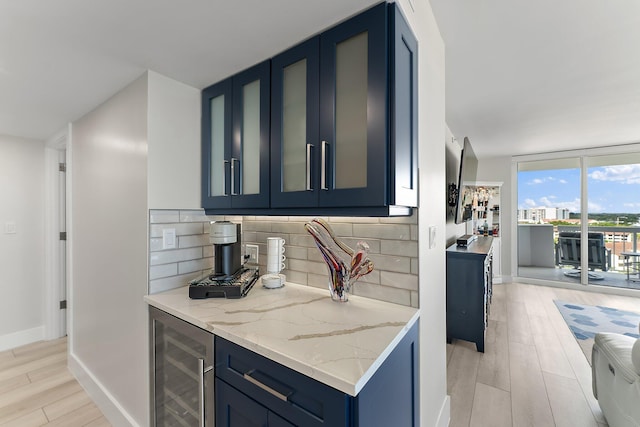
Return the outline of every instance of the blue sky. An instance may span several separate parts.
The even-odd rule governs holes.
[[[640,164],[633,165],[621,165],[589,168],[588,173],[589,205],[589,213],[640,213]],[[518,208],[523,209],[537,207],[556,207],[567,208],[572,212],[580,212],[580,169],[556,169],[541,171],[527,171],[518,173]]]

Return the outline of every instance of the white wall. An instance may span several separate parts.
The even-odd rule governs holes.
[[[513,276],[511,263],[512,255],[512,247],[515,243],[515,236],[513,236],[512,223],[517,219],[515,209],[512,205],[512,193],[513,189],[511,173],[511,168],[512,164],[511,157],[505,156],[504,157],[482,158],[478,159],[477,181],[503,182],[501,189],[501,199],[500,214],[501,226],[500,230],[501,252],[501,270],[503,282],[510,282]]]
[[[199,90],[149,70],[148,113],[148,200],[150,209],[199,209],[201,205],[200,189],[201,185],[201,142],[200,133],[201,99]]]
[[[44,142],[0,135],[0,351],[43,338],[44,251]],[[6,223],[16,223],[16,234],[7,234],[5,229]]]
[[[421,426],[447,426],[450,418],[449,400],[446,394],[446,348],[445,287],[446,204],[445,147],[443,142],[446,138],[445,121],[445,48],[429,3],[425,1],[400,0],[399,3],[419,43],[418,71],[419,75],[419,127],[420,207],[418,211],[419,237],[419,302],[421,315],[420,324],[420,398]],[[428,229],[431,225],[436,227],[435,247],[429,248]]]
[[[74,123],[71,141],[71,227],[70,234],[71,256],[71,327],[70,366],[82,384],[114,425],[148,425],[148,326],[146,306],[142,298],[147,293],[147,86],[146,73],[103,104]]]

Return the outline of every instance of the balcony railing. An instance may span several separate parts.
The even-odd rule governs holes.
[[[612,263],[611,270],[618,272],[625,272],[626,266],[621,255],[622,252],[638,252],[638,235],[640,232],[640,227],[635,226],[589,226],[589,232],[599,232],[604,234],[605,246],[611,249]],[[569,226],[563,225],[554,227],[554,242],[557,242],[559,232],[580,232],[580,226]]]

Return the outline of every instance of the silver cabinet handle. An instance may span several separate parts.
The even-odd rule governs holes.
[[[222,182],[223,188],[223,196],[227,196],[229,195],[226,190],[226,173],[227,167],[226,167],[230,162],[227,160],[223,160],[223,175],[222,173],[223,180],[223,184]]]
[[[198,358],[198,371],[199,401],[199,427],[205,427],[205,380],[204,378],[205,374],[213,369],[213,366],[208,366],[206,369],[204,365],[205,361],[201,358]]]
[[[326,141],[322,141],[321,146],[321,190],[328,190],[326,179],[327,149],[328,144]]]
[[[235,162],[238,162],[238,159],[232,157],[230,162],[231,164],[231,195],[239,195],[236,191],[235,184]]]
[[[244,374],[243,377],[248,381],[259,387],[264,390],[276,397],[286,402],[288,401],[288,397],[256,379],[250,375],[253,371],[253,370]]]
[[[307,142],[306,147],[306,190],[309,191],[313,191],[311,180],[311,153],[313,146],[314,148],[313,144],[308,144]]]

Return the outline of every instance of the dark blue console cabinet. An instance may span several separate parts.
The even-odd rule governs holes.
[[[488,322],[492,290],[492,237],[481,236],[466,247],[459,247],[455,244],[446,249],[446,271],[447,293],[446,297],[447,325],[447,341],[458,339],[474,342],[478,352],[484,352],[485,332]]]
[[[217,427],[264,426],[277,427],[281,426],[370,427],[411,427],[419,425],[418,370],[418,326],[416,323],[407,333],[356,397],[354,397],[328,386],[217,336],[215,341],[216,364],[215,368],[216,382],[216,423]]]

